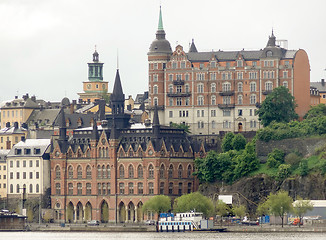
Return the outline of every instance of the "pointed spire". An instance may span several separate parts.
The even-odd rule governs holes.
[[[154,137],[158,137],[160,132],[160,125],[159,121],[158,112],[157,106],[155,106],[154,111],[153,122],[152,126]]]
[[[164,30],[163,27],[162,15],[161,6],[160,7],[159,17],[158,30]]]
[[[160,125],[159,121],[158,112],[157,106],[155,106],[154,111],[153,122],[153,126],[155,126]]]
[[[97,124],[95,118],[93,118],[93,124],[92,135],[91,135],[93,140],[96,140],[96,142],[99,138]]]
[[[124,96],[121,83],[119,72],[119,69],[117,69],[115,80],[113,91],[110,98],[113,101],[120,101],[118,100],[122,101],[123,100],[124,102]]]
[[[275,47],[276,45],[276,37],[274,36],[273,29],[272,30],[272,34],[269,38],[267,45],[267,47],[270,46],[271,47]]]
[[[62,107],[58,115],[59,115],[58,117],[59,133],[59,140],[66,140],[66,122],[65,117],[64,108]]]
[[[198,52],[196,47],[194,43],[194,39],[192,39],[192,42],[190,47],[189,52]]]

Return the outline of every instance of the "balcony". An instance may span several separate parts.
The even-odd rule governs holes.
[[[156,106],[157,108],[157,110],[164,110],[164,105],[159,105],[155,106],[146,106],[146,110],[154,110]]]
[[[190,92],[186,93],[180,92],[178,93],[167,93],[167,96],[170,97],[187,97],[191,96],[191,93]]]
[[[234,95],[234,90],[229,90],[231,91],[225,91],[219,92],[219,95],[222,96],[230,96]]]
[[[185,81],[183,80],[173,80],[173,85],[184,85]]]
[[[235,106],[235,104],[218,104],[218,108],[223,109],[228,109],[236,107]]]
[[[263,90],[262,93],[263,95],[267,95],[271,93],[273,91],[271,90]]]

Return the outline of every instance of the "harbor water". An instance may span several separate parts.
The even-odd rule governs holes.
[[[166,233],[146,232],[139,232],[135,233],[123,232],[116,233],[110,232],[0,232],[0,240],[55,240],[67,239],[68,240],[106,240],[110,239],[127,240],[140,240],[163,239],[198,239],[211,240],[215,239],[226,240],[234,240],[239,239],[243,240],[247,239],[254,240],[292,240],[326,240],[326,233],[302,232],[279,232],[271,233],[273,232],[255,233],[240,233],[228,232],[224,233],[214,232],[186,232],[174,233],[170,232]]]

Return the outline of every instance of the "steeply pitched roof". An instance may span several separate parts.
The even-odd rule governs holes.
[[[113,91],[110,98],[110,101],[125,101],[121,83],[119,72],[118,68],[117,70],[115,80]]]

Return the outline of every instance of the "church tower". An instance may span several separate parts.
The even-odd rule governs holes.
[[[160,7],[158,28],[156,32],[156,39],[152,42],[148,52],[149,72],[149,94],[150,116],[153,117],[154,115],[154,108],[157,107],[158,112],[159,116],[163,123],[165,122],[164,117],[164,105],[166,104],[164,101],[164,93],[166,92],[165,79],[164,73],[165,73],[166,64],[170,59],[172,52],[171,46],[168,40],[165,39],[165,32],[163,27],[162,12]]]
[[[104,81],[103,80],[103,65],[104,63],[99,62],[99,55],[97,51],[95,50],[93,54],[93,62],[89,63],[88,64],[88,81],[84,82],[83,83],[83,93],[78,93],[79,97],[80,95],[80,100],[84,102],[95,102],[96,99],[100,99],[104,97],[102,96],[108,94],[108,82]]]

